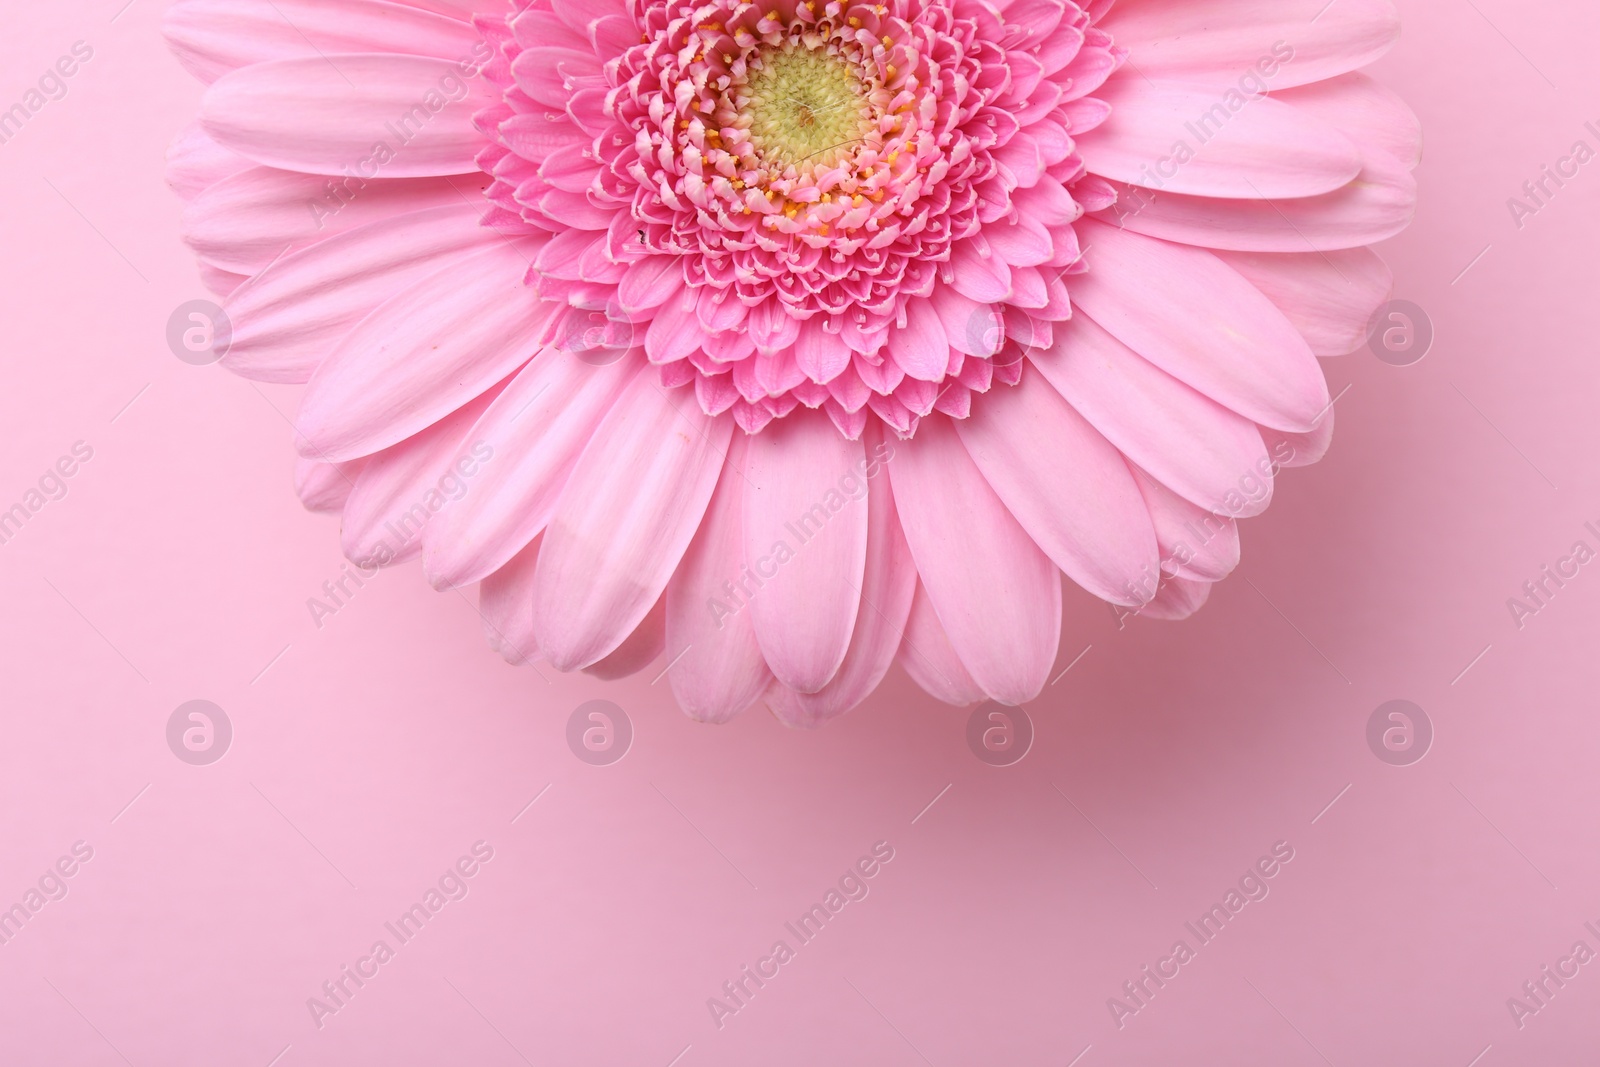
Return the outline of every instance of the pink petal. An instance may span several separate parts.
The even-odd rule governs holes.
[[[822,412],[799,411],[750,439],[743,507],[743,558],[760,587],[749,600],[762,653],[779,683],[807,694],[821,690],[838,670],[848,648],[859,608],[868,537],[867,463],[862,442],[845,439]]]
[[[213,184],[254,166],[252,161],[218,144],[196,121],[177,136],[168,148],[166,178],[169,185],[186,201],[191,200]]]
[[[1256,74],[1277,89],[1324,80],[1367,65],[1387,51],[1399,36],[1399,20],[1391,0],[1342,0],[1330,5],[1324,0],[1186,0],[1180,3],[1126,3],[1117,5],[1099,25],[1133,55],[1140,71],[1152,78],[1186,79],[1208,84],[1233,84],[1246,74]]]
[[[232,293],[224,305],[233,325],[232,342],[222,364],[242,376],[262,381],[305,383],[317,366],[347,332],[394,293],[499,238],[477,223],[481,210],[471,204],[458,204],[397,216],[351,230],[284,257]]]
[[[462,498],[449,503],[430,525],[424,543],[424,567],[431,582],[438,588],[471,584],[497,569],[546,526],[571,471],[598,424],[633,376],[651,373],[636,356],[605,366],[591,367],[571,353],[547,348],[522,369],[477,422],[472,435],[493,453]]]
[[[483,621],[485,635],[490,645],[512,664],[529,663],[541,658],[533,630],[533,584],[541,542],[536,538],[499,570],[485,578],[479,588],[479,608]]]
[[[576,77],[592,76],[600,74],[600,64],[592,51],[555,47],[534,47],[522,52],[511,65],[519,87],[538,104],[553,108],[564,108],[578,86],[572,79]]]
[[[586,673],[604,680],[617,680],[638,673],[659,657],[665,647],[665,593],[644,619],[616,650],[604,658],[584,669]]]
[[[949,265],[954,288],[964,296],[979,303],[998,303],[1008,299],[1012,292],[1009,267],[1003,259],[995,253],[981,237],[955,242],[952,247]]]
[[[918,584],[913,597],[897,659],[908,674],[921,688],[937,699],[956,706],[974,705],[986,699],[986,692],[972,677],[953,648],[940,622],[925,588]]]
[[[1164,82],[1151,83],[1132,71],[1110,81],[1100,95],[1113,109],[1109,120],[1076,141],[1089,172],[1122,182],[1175,193],[1238,199],[1270,199],[1304,197],[1337,190],[1356,177],[1362,166],[1361,152],[1343,134],[1309,113],[1264,96],[1248,98],[1237,92],[1221,96],[1211,89]]]
[[[659,307],[683,290],[684,284],[681,260],[672,256],[645,256],[631,264],[618,287],[618,299],[621,309],[629,315],[638,315]]]
[[[838,333],[826,330],[819,315],[801,323],[800,333],[793,350],[796,363],[802,372],[813,381],[825,385],[839,375],[850,362],[852,354]]]
[[[668,676],[674,695],[688,716],[702,721],[724,722],[749,707],[772,681],[757,641],[749,598],[757,593],[753,582],[746,576],[743,561],[742,527],[743,495],[747,487],[741,474],[748,438],[741,434],[734,439],[723,471],[699,529],[667,588],[667,640]]]
[[[1371,249],[1360,248],[1319,253],[1218,253],[1218,257],[1263,292],[1283,312],[1318,356],[1345,355],[1365,345],[1372,315],[1391,293],[1394,275]]]
[[[1373,244],[1397,235],[1409,224],[1416,210],[1417,183],[1409,168],[1381,149],[1367,149],[1359,178],[1337,191],[1318,196],[1272,202],[1232,200],[1167,193],[1155,194],[1110,182],[1119,195],[1118,204],[1096,217],[1134,232],[1165,240],[1215,249],[1296,253],[1344,249]]]
[[[294,463],[294,483],[296,494],[309,511],[339,513],[354,488],[356,480],[367,462],[365,458],[342,464],[332,464],[297,456]]]
[[[1364,149],[1376,148],[1393,156],[1408,168],[1414,168],[1420,163],[1422,152],[1422,133],[1420,120],[1399,95],[1364,73],[1349,73],[1336,78],[1272,94],[1275,98],[1317,118],[1340,131]]]
[[[335,180],[310,174],[299,174],[256,166],[212,184],[192,200],[183,211],[183,237],[202,259],[222,269],[251,276],[285,253],[367,224],[399,214],[461,204],[463,191],[473,191],[474,183],[456,178],[458,188],[445,179],[360,181],[356,179]]]
[[[370,457],[346,503],[341,526],[341,546],[347,558],[358,563],[373,561],[384,564],[411,558],[419,549],[424,528],[451,498],[469,493],[472,479],[493,455],[470,431],[488,404],[488,397],[480,397],[429,427]]]
[[[920,380],[934,382],[942,380],[949,361],[950,347],[943,324],[931,301],[923,299],[910,299],[906,305],[907,325],[903,328],[890,327],[887,345],[889,356],[904,373]]]
[[[1147,362],[1087,317],[1081,316],[1062,329],[1060,338],[1050,350],[1032,354],[1032,361],[1059,393],[1119,450],[1184,497],[1209,510],[1218,511],[1225,496],[1237,493],[1242,479],[1265,479],[1266,491],[1242,516],[1264,512],[1271,497],[1272,469],[1255,423],[1225,408]]]
[[[1071,579],[1096,596],[1115,603],[1135,605],[1149,598],[1158,564],[1156,538],[1144,503],[1120,453],[1036,374],[1026,374],[1016,387],[992,391],[973,407],[972,417],[955,424],[961,440],[984,478],[1035,544]]]
[[[951,286],[941,284],[929,299],[942,324],[949,347],[967,355],[983,357],[992,356],[999,352],[1004,343],[1004,323],[1000,308],[993,304],[976,301],[964,295]]]
[[[587,667],[615,650],[655,603],[690,542],[715,486],[733,426],[732,419],[705,416],[687,389],[664,394],[649,374],[639,374],[629,384],[580,457],[545,534],[535,589],[535,628],[541,650],[559,671]]]
[[[1140,616],[1163,621],[1180,621],[1193,615],[1207,602],[1212,589],[1212,583],[1178,577],[1163,580],[1156,595],[1140,612]]]
[[[1237,523],[1225,515],[1214,514],[1182,498],[1139,469],[1134,468],[1133,473],[1153,520],[1161,552],[1161,569],[1163,574],[1213,582],[1226,577],[1240,561],[1240,541]]]
[[[768,704],[789,725],[815,726],[851,709],[867,697],[878,685],[900,649],[917,583],[917,571],[906,546],[887,476],[875,466],[870,466],[868,512],[869,529],[860,607],[847,653],[836,675],[817,693],[807,694],[780,687],[768,693]],[[890,453],[891,449],[875,431],[868,439],[869,458]]]
[[[558,17],[569,27],[582,32],[594,21],[601,18],[621,15],[627,10],[622,0],[554,0],[552,5]]]
[[[492,87],[482,80],[464,81],[453,62],[420,56],[344,53],[261,63],[229,73],[210,86],[203,102],[202,121],[207,132],[223,145],[264,165],[321,175],[398,178],[478,173],[475,157],[486,141],[472,124],[473,113],[494,101]]]
[[[317,0],[180,0],[168,9],[162,24],[163,35],[181,63],[198,78],[209,83],[236,68],[282,59],[362,52],[413,54],[466,62],[488,58],[487,47],[468,23],[418,9],[423,5],[406,5],[369,0],[342,0],[336,5]]]
[[[1335,422],[1335,408],[1330,406],[1321,422],[1310,432],[1302,434],[1286,433],[1262,427],[1261,433],[1274,462],[1283,467],[1300,467],[1312,465],[1322,460],[1331,446]]]
[[[924,418],[914,439],[898,443],[889,466],[895,498],[908,545],[942,625],[966,669],[990,697],[1015,706],[1033,698],[1045,684],[1060,638],[1061,588],[1056,568],[1009,512],[962,445],[947,418]]]
[[[302,453],[336,461],[374,452],[404,439],[476,397],[533,356],[545,325],[559,306],[541,302],[521,284],[528,251],[509,240],[430,275],[398,293],[369,316],[334,349],[309,380],[297,422]]]
[[[1119,340],[1157,366],[1228,407],[1257,422],[1292,431],[1310,429],[1328,403],[1327,385],[1307,344],[1272,303],[1234,271],[1208,252],[1158,241],[1096,222],[1083,222],[1091,269],[1073,282],[1074,303]]]

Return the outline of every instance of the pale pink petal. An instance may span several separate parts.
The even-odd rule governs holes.
[[[463,497],[446,505],[430,526],[424,541],[424,568],[436,588],[470,584],[498,568],[545,527],[569,475],[595,427],[633,377],[649,372],[636,357],[601,366],[590,366],[571,353],[547,348],[523,368],[478,421],[473,434],[494,454]]]
[[[316,512],[339,512],[355,486],[355,482],[366,462],[365,458],[342,464],[325,463],[318,460],[296,457],[294,468],[294,483],[296,494],[307,509]]]
[[[1145,505],[1120,453],[1037,374],[1026,374],[1018,386],[991,392],[978,403],[969,419],[955,423],[961,440],[989,485],[1036,544],[1068,577],[1101,599],[1134,606],[1150,597],[1158,560],[1156,539]],[[936,595],[939,588],[923,578]]]
[[[1327,386],[1310,348],[1272,303],[1228,266],[1206,251],[1169,244],[1087,220],[1091,269],[1074,282],[1074,303],[1124,344],[1170,374],[1254,421],[1294,432],[1311,428],[1328,402]]]
[[[766,661],[779,683],[801,692],[816,693],[834,676],[844,658],[859,609],[869,527],[867,460],[862,442],[845,439],[822,412],[805,412],[790,416],[752,438],[748,449],[743,507],[743,561],[760,586],[749,600],[758,639]]]
[[[488,644],[514,665],[534,662],[540,657],[533,629],[533,584],[541,543],[537,537],[495,573],[485,578],[479,589],[479,607]]]
[[[1371,249],[1360,248],[1319,253],[1266,253],[1220,252],[1217,256],[1260,290],[1283,312],[1318,356],[1344,355],[1366,344],[1370,322],[1378,307],[1389,298],[1393,284],[1393,273]]]
[[[1121,452],[1192,502],[1217,511],[1224,496],[1237,490],[1241,478],[1265,475],[1268,490],[1245,515],[1263,512],[1270,502],[1271,470],[1257,426],[1150,364],[1084,315],[1061,329],[1055,344],[1047,351],[1031,353],[1031,360],[1062,396]]]
[[[1221,580],[1233,571],[1240,559],[1240,540],[1237,522],[1225,515],[1215,514],[1184,499],[1138,468],[1132,469],[1153,521],[1161,550],[1161,570],[1163,574],[1212,582]]]
[[[1100,25],[1124,48],[1137,57],[1138,68],[1150,77],[1185,78],[1218,85],[1232,84],[1249,74],[1278,89],[1328,79],[1366,65],[1385,53],[1399,36],[1399,20],[1391,0],[1245,0],[1121,0]]]
[[[479,395],[531,358],[540,346],[540,334],[556,308],[535,298],[521,282],[527,252],[508,240],[428,276],[396,294],[353,330],[315,371],[307,388],[296,424],[303,453],[334,461],[371,453],[403,440]]]
[[[909,676],[928,693],[943,702],[958,706],[977,704],[987,698],[985,691],[972,677],[953,648],[940,622],[925,588],[917,584],[905,626],[904,638],[898,653],[898,660]]]
[[[535,590],[535,631],[544,654],[559,671],[586,667],[614,651],[639,623],[662,592],[694,534],[717,481],[732,429],[731,420],[705,416],[687,390],[664,393],[648,373],[635,376],[581,455],[545,533]]]
[[[1333,126],[1363,148],[1376,148],[1393,156],[1409,169],[1420,164],[1422,153],[1422,133],[1420,119],[1397,94],[1364,73],[1349,73],[1339,77],[1275,93],[1274,97]]]
[[[789,725],[816,726],[855,707],[877,687],[902,645],[917,579],[916,569],[904,540],[887,475],[879,466],[869,466],[868,542],[860,605],[848,650],[836,675],[821,690],[807,695],[779,685],[768,690],[767,701],[777,715]],[[867,443],[869,460],[890,452],[890,446],[875,434]]]
[[[1304,434],[1286,433],[1262,427],[1261,432],[1273,461],[1282,467],[1300,467],[1312,465],[1322,460],[1331,446],[1335,419],[1335,409],[1331,404],[1323,418],[1313,430]]]
[[[725,722],[752,705],[772,681],[759,647],[749,603],[758,590],[743,564],[742,526],[743,494],[747,491],[742,470],[748,438],[741,434],[734,439],[714,494],[699,529],[666,590],[668,677],[677,701],[689,716],[705,722]]]
[[[457,186],[444,179],[364,181],[353,177],[339,180],[254,166],[210,185],[187,205],[183,215],[183,236],[197,254],[209,263],[234,273],[253,275],[288,252],[360,226],[396,215],[461,203],[462,193],[480,187],[474,180],[456,178]]]
[[[897,507],[911,553],[943,627],[966,669],[991,698],[1019,705],[1038,694],[1047,678],[1060,638],[1061,588],[1056,568],[1007,509],[968,454],[947,418],[924,419],[915,438],[898,444],[889,467]]]
[[[1180,621],[1191,616],[1203,606],[1209,598],[1213,585],[1208,582],[1180,577],[1164,579],[1156,595],[1139,613],[1141,617],[1164,621]]]
[[[440,13],[464,20],[469,20],[478,15],[494,15],[503,14],[506,8],[506,0],[401,0],[405,5]]]
[[[1113,111],[1108,121],[1078,139],[1078,147],[1090,172],[1122,182],[1167,192],[1236,199],[1273,199],[1311,196],[1337,190],[1355,178],[1363,166],[1360,151],[1342,133],[1310,113],[1268,97],[1243,98],[1235,108],[1209,88],[1164,82],[1149,83],[1137,73],[1127,72],[1109,82],[1101,94]],[[1174,150],[1180,144],[1188,150],[1186,155]]]
[[[209,291],[220,298],[225,298],[229,296],[248,280],[246,276],[222,270],[202,261],[197,264],[197,272],[202,282]]]
[[[342,233],[278,260],[231,294],[224,306],[233,325],[232,342],[222,362],[229,369],[245,377],[263,381],[305,383],[320,362],[356,324],[398,291],[500,238],[478,224],[479,209],[470,204],[457,204],[396,216]]]
[[[347,558],[362,564],[371,561],[386,564],[412,558],[418,553],[424,528],[450,500],[470,493],[472,480],[494,458],[491,450],[470,432],[489,402],[487,394],[470,402],[433,425],[370,457],[344,507],[340,542]]]
[[[191,200],[213,184],[256,165],[251,160],[220,145],[195,121],[176,137],[169,147],[166,159],[166,178],[169,185],[186,201]]]
[[[475,157],[486,141],[473,125],[473,114],[492,100],[487,83],[464,80],[452,62],[420,56],[340,54],[259,63],[224,75],[207,90],[201,118],[206,131],[222,145],[265,165],[320,175],[397,178],[477,173]]]
[[[665,648],[665,593],[644,619],[617,649],[602,659],[584,669],[585,673],[604,680],[616,680],[636,674],[657,659]]]
[[[488,50],[469,23],[420,10],[421,5],[388,3],[377,0],[342,0],[334,5],[320,0],[177,0],[163,17],[162,32],[179,61],[202,81],[211,82],[233,69],[274,60],[360,52],[417,54],[466,63],[488,58]]]
[[[949,363],[950,345],[943,325],[938,314],[929,300],[912,301],[907,308],[907,325],[903,328],[891,328],[888,336],[887,351],[894,362],[907,376],[926,381],[940,381]]]
[[[1167,193],[1153,194],[1111,182],[1119,197],[1117,204],[1095,217],[1137,233],[1172,242],[1228,250],[1300,253],[1352,248],[1384,241],[1405,229],[1416,211],[1417,182],[1408,167],[1379,148],[1366,150],[1363,170],[1355,181],[1336,191],[1318,196],[1271,202],[1232,200]]]

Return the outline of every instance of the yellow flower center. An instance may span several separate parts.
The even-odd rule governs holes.
[[[751,143],[769,165],[779,168],[829,165],[838,161],[866,136],[873,124],[873,108],[867,90],[846,60],[821,48],[811,48],[802,43],[787,43],[761,51],[752,59],[740,109],[748,120]]]

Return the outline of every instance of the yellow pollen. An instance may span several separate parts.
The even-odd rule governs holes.
[[[775,10],[767,13],[766,20],[775,22],[779,20],[779,13]]]
[[[784,212],[785,216],[791,219],[795,218],[798,212],[798,208],[797,205],[791,204],[784,208]]]
[[[818,227],[818,231],[819,235],[824,236],[828,235],[829,231],[829,226],[826,224],[820,224]]]
[[[887,49],[893,47],[892,39],[889,36],[885,35],[882,39],[883,46]]]
[[[795,40],[763,47],[749,58],[749,72],[736,96],[748,102],[740,108],[749,143],[766,166],[778,173],[792,167],[805,171],[839,164],[873,133],[882,115],[875,107],[865,83],[847,59],[803,41]]]
[[[896,66],[892,64],[888,64],[885,68],[887,78],[892,79],[896,76],[897,70]]]
[[[861,23],[859,18],[852,16],[847,19],[848,24],[853,28],[860,28]]]

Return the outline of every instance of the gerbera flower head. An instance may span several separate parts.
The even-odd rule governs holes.
[[[502,95],[476,122],[494,142],[478,159],[492,176],[490,225],[557,236],[537,255],[528,279],[538,295],[577,308],[589,332],[603,313],[610,337],[640,341],[666,387],[690,385],[708,415],[727,413],[749,434],[803,406],[825,411],[842,434],[856,439],[873,416],[907,436],[933,410],[965,418],[973,395],[1020,378],[1022,345],[1048,342],[1052,324],[1071,314],[1062,274],[1080,266],[1073,222],[1085,211],[1069,191],[1087,174],[1067,128],[1088,129],[1107,113],[1091,96],[1122,58],[1088,13],[1071,2],[1017,4],[1004,15],[981,3],[907,2],[644,3],[577,6],[534,0],[504,23],[488,23],[500,57],[486,72]]]
[[[897,658],[926,690],[952,703],[1031,700],[1049,678],[1060,631],[1062,575],[1126,612],[1180,619],[1238,562],[1237,521],[1265,509],[1279,470],[1319,459],[1332,433],[1331,401],[1316,358],[1355,350],[1391,279],[1367,246],[1402,230],[1414,208],[1418,129],[1405,105],[1361,72],[1399,32],[1388,0],[1271,5],[1235,0],[882,0],[704,0],[178,0],[167,20],[174,51],[208,86],[201,120],[175,143],[169,177],[188,202],[184,231],[233,322],[228,367],[258,380],[306,383],[297,429],[299,489],[309,506],[342,511],[344,550],[361,563],[417,557],[439,587],[478,584],[488,638],[508,659],[617,677],[665,655],[674,693],[692,716],[721,721],[763,700],[787,723],[812,726],[864,700]]]

